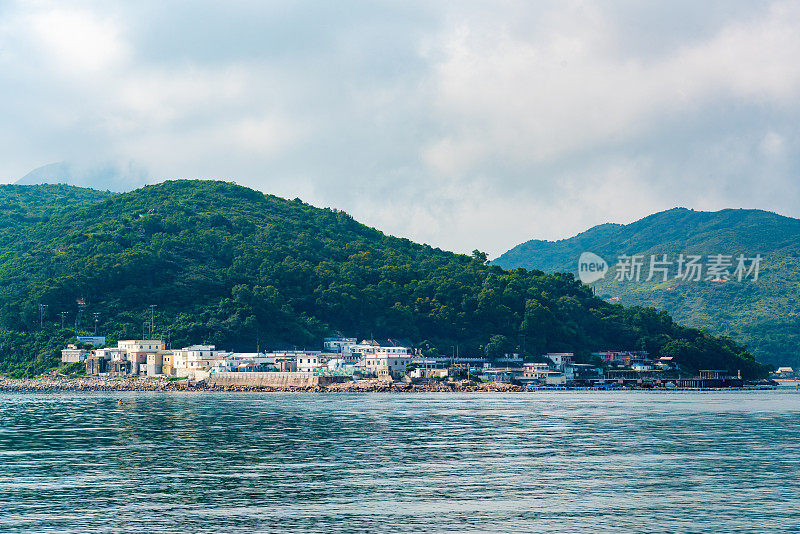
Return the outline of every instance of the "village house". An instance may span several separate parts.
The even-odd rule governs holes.
[[[594,365],[588,364],[583,364],[573,363],[565,366],[564,371],[565,379],[568,381],[581,381],[596,380],[602,378],[602,370]]]
[[[88,351],[79,348],[73,344],[69,344],[66,348],[61,350],[61,359],[62,363],[78,363],[83,362],[87,359]]]
[[[785,366],[783,367],[778,367],[775,373],[778,378],[790,378],[794,377],[795,373],[792,367]]]
[[[406,365],[412,361],[412,350],[407,347],[378,347],[375,351],[364,356],[365,368],[368,372],[380,378],[392,379],[401,378],[405,373]]]
[[[125,359],[127,354],[126,351],[118,347],[113,347],[109,348],[96,349],[92,352],[96,355],[102,357],[108,361]]]
[[[163,374],[163,353],[159,352],[155,352],[151,353],[148,353],[146,357],[146,372],[147,376],[152,376],[159,375]]]
[[[143,374],[147,374],[147,358],[148,354],[155,353],[165,350],[165,345],[163,341],[159,340],[122,340],[117,343],[117,348],[126,352],[126,358],[130,363],[130,373],[134,375]]]
[[[592,356],[596,356],[602,359],[604,363],[612,366],[623,367],[630,367],[635,363],[642,363],[648,360],[648,353],[645,351],[602,351],[592,353]]]
[[[268,353],[267,356],[271,356],[274,360],[273,364],[278,372],[297,372],[297,360],[296,355],[285,352],[277,352],[275,353]]]
[[[315,372],[326,366],[327,362],[327,358],[320,351],[305,351],[296,353],[296,368],[298,372]]]
[[[555,369],[563,370],[565,366],[572,363],[574,358],[574,353],[548,353],[543,356],[547,358],[553,363]]]
[[[330,337],[328,338],[324,338],[323,343],[324,352],[341,354],[348,351],[347,349],[357,344],[357,338],[344,338],[346,337],[334,338]]]
[[[210,370],[216,360],[226,354],[226,351],[216,350],[215,345],[193,345],[191,346],[172,350],[172,365],[173,375],[181,377],[194,376],[198,372],[206,371]]]
[[[523,373],[521,382],[526,383],[536,383],[549,386],[560,386],[566,384],[566,377],[562,372],[551,369],[547,363],[537,362],[533,363],[525,363],[523,366]]]

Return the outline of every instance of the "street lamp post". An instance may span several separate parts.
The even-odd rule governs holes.
[[[153,336],[154,326],[154,311],[157,306],[158,305],[150,305],[151,312],[150,329],[150,338],[151,340]]]

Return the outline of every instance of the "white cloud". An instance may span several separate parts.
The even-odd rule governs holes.
[[[101,17],[87,9],[69,9],[57,7],[48,9],[36,10],[27,17],[32,39],[39,44],[46,61],[50,61],[55,68],[79,75],[119,66],[128,58],[128,49],[122,37],[118,22],[113,17]]]
[[[770,131],[765,134],[759,146],[762,153],[769,158],[776,158],[784,155],[786,144],[784,137],[774,131]]]
[[[768,104],[797,104],[800,87],[800,34],[794,30],[800,25],[800,9],[781,4],[772,8],[757,21],[737,22],[707,39],[678,48],[669,56],[656,59],[636,56],[635,51],[621,54],[609,42],[614,32],[625,32],[593,9],[566,20],[550,15],[562,25],[543,34],[517,34],[507,27],[506,17],[480,18],[452,30],[442,38],[442,61],[436,66],[437,109],[452,128],[427,149],[432,170],[444,173],[467,172],[482,160],[508,159],[524,164],[542,162],[602,147],[613,147],[637,137],[652,127],[652,122],[681,113],[691,113],[722,98],[749,99]]]
[[[608,220],[624,222],[670,207],[761,207],[800,216],[798,119],[800,112],[800,8],[790,1],[761,4],[733,1],[661,5],[620,2],[495,2],[359,4],[344,0],[331,9],[316,4],[266,5],[255,3],[117,3],[79,0],[0,3],[0,176],[11,181],[36,166],[55,161],[133,161],[153,179],[218,176],[269,192],[343,209],[386,232],[465,252],[479,247],[493,255],[530,238],[562,238]]]

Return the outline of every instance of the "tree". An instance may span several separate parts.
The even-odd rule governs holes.
[[[501,357],[513,351],[514,345],[510,338],[504,335],[492,335],[484,350],[486,356],[490,358],[496,358]]]
[[[476,249],[472,251],[472,253],[471,257],[475,260],[481,263],[482,265],[487,263],[488,259],[488,254],[477,249]]]

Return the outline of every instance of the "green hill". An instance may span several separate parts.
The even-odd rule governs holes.
[[[731,337],[747,345],[758,360],[775,365],[800,366],[800,220],[758,210],[724,210],[716,212],[701,212],[678,208],[652,215],[628,225],[606,224],[595,227],[572,238],[555,242],[530,241],[515,247],[492,262],[505,268],[525,267],[541,269],[546,272],[577,272],[578,259],[583,251],[593,252],[606,260],[611,269],[603,279],[592,284],[598,295],[628,305],[652,306],[666,311],[681,323]],[[741,253],[747,257],[762,256],[758,280],[752,275],[727,282],[677,279],[678,270],[677,261],[671,268],[666,283],[658,272],[650,282],[644,280],[650,273],[646,268],[639,283],[629,280],[617,280],[616,265],[621,254],[645,256],[645,267],[649,266],[651,254],[676,261],[680,253],[702,255],[706,264],[710,255],[722,254],[736,257]]]
[[[109,198],[113,193],[64,185],[42,185],[34,186],[12,185],[1,185],[0,190],[0,247],[13,246],[28,229],[45,222],[52,216],[65,208],[74,206],[81,203],[97,201]]]
[[[626,308],[603,301],[569,275],[551,275],[523,269],[508,271],[484,264],[482,258],[455,254],[387,235],[360,224],[345,213],[269,196],[237,185],[215,181],[172,181],[113,196],[87,191],[68,206],[57,206],[5,243],[0,263],[0,372],[20,376],[38,373],[57,363],[57,349],[78,331],[92,333],[94,313],[98,313],[98,332],[113,340],[141,336],[152,305],[157,305],[155,331],[175,346],[203,342],[235,350],[254,350],[258,339],[261,347],[318,346],[322,337],[337,333],[361,337],[408,337],[429,351],[448,354],[457,343],[462,354],[485,353],[492,356],[522,345],[530,352],[571,350],[584,359],[595,349],[645,349],[656,355],[674,355],[688,367],[741,369],[746,376],[761,376],[765,370],[741,347],[730,341],[677,325],[665,313],[643,308]],[[44,322],[40,327],[40,304],[47,305]],[[47,189],[30,185],[33,196]],[[67,313],[62,329],[60,312]]]

